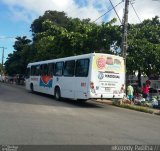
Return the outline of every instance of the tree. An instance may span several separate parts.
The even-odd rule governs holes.
[[[49,10],[45,12],[43,16],[41,16],[37,19],[35,19],[31,25],[31,30],[33,33],[33,35],[37,33],[43,32],[45,31],[43,27],[43,22],[47,21],[46,20],[50,21],[54,24],[65,28],[67,26],[69,19],[64,12],[52,11]]]
[[[132,73],[136,71],[138,71],[139,75],[139,85],[141,85],[140,79],[141,75],[141,74],[146,75],[149,77],[152,74],[160,74],[160,60],[160,31],[160,21],[158,17],[157,16],[151,19],[145,20],[139,24],[131,25],[129,32],[129,44],[127,60],[127,71],[128,73]]]
[[[13,46],[16,51],[22,51],[24,47],[30,43],[31,41],[29,38],[28,40],[26,36],[22,36],[24,37],[16,37],[16,40],[14,45]]]
[[[102,25],[99,25],[89,22],[89,20],[82,20],[75,18],[77,19],[70,19],[66,28],[56,25],[52,22],[48,20],[44,21],[42,25],[42,28],[43,32],[40,32],[36,34],[35,35],[36,42],[35,40],[34,42],[37,48],[37,54],[36,58],[38,58],[41,60],[50,59],[68,56],[83,54],[87,53],[96,52],[112,53],[110,50],[110,46],[116,43],[120,45],[120,33],[118,29],[118,26],[113,26],[112,24],[116,21],[114,20],[113,20],[107,23],[103,23]]]
[[[15,51],[11,54],[9,54],[6,62],[5,63],[5,68],[6,72],[10,75],[17,74],[24,74],[26,69],[26,63],[27,65],[26,58],[27,56],[24,55],[24,52],[23,52],[26,47],[28,47],[31,41],[32,40],[27,39],[27,37],[25,36],[23,37],[17,37],[15,43],[13,47],[15,48]]]

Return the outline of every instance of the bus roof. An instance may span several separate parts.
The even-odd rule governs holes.
[[[103,55],[114,56],[116,56],[112,54],[98,53],[88,53],[90,54],[85,54],[81,55],[73,56],[61,58],[48,60],[35,62],[27,64],[29,65],[27,66],[42,64],[56,62],[68,60],[77,59],[87,58],[97,55]],[[122,58],[121,56],[117,56],[117,57]]]

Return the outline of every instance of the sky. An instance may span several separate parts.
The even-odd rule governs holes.
[[[26,36],[31,39],[32,32],[31,34],[30,29],[31,24],[35,19],[44,14],[45,10],[49,10],[64,11],[68,16],[73,18],[77,17],[81,19],[89,18],[94,21],[106,12],[112,8],[111,4],[109,0],[0,0],[0,47],[6,47],[5,51],[4,60],[5,61],[9,53],[12,53],[14,50],[13,46],[15,41],[15,37],[20,36]],[[130,0],[138,15],[140,19],[139,20],[130,4],[129,11],[129,23],[139,23],[145,19],[151,18],[160,15],[160,0]],[[125,0],[111,0],[114,6],[120,4],[116,8],[116,10],[121,20],[122,19],[124,10],[124,2],[120,3],[120,2]],[[99,24],[103,21],[104,22],[109,22],[113,17],[117,18],[116,13],[112,10],[104,16],[97,20],[96,23]],[[0,48],[0,63],[2,59],[2,48]],[[120,23],[117,19],[117,24],[121,24]]]

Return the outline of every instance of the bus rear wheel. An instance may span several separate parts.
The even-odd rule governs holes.
[[[60,88],[58,87],[56,87],[55,92],[55,99],[58,101],[62,100],[61,99],[61,95]]]

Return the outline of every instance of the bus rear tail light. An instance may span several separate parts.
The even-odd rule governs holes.
[[[92,82],[90,82],[90,88],[93,89],[94,89],[94,83]]]

